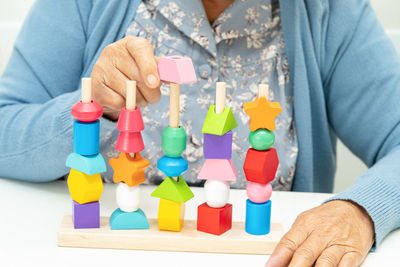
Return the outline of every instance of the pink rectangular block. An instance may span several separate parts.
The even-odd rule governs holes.
[[[238,173],[233,163],[232,159],[205,159],[205,162],[204,162],[198,175],[198,179],[205,180],[211,180],[232,181],[236,181]]]
[[[166,57],[160,58],[158,65],[158,70],[160,78],[163,81],[170,82],[178,84],[192,83],[197,81],[197,79],[193,64],[191,58],[187,57],[179,56],[170,56]]]

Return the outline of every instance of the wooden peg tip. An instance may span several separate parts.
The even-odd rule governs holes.
[[[219,114],[223,112],[225,108],[226,94],[226,83],[224,82],[217,82],[216,87],[216,100],[215,111],[218,115]]]
[[[135,110],[136,106],[136,81],[130,80],[129,79],[126,83],[126,109],[129,110]]]
[[[92,78],[82,78],[81,91],[81,97],[82,103],[91,103],[92,97],[91,79]]]
[[[260,84],[259,87],[259,91],[258,96],[261,97],[266,97],[264,98],[268,99],[269,88],[268,84]]]

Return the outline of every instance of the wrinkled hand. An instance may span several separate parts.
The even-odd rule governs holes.
[[[103,51],[96,63],[91,74],[93,91],[93,99],[104,107],[103,111],[105,116],[114,120],[118,118],[120,109],[125,106],[126,84],[126,80],[135,80],[137,83],[137,105],[141,107],[158,102],[161,96],[160,89],[160,81],[157,69],[157,59],[154,55],[153,47],[145,38],[128,36],[120,40],[107,46]]]
[[[281,240],[268,261],[265,267],[294,267],[300,266],[302,267],[311,266],[315,263],[317,267],[329,267],[338,266],[342,267],[359,266],[362,262],[373,244],[374,234],[373,222],[365,210],[361,207],[349,201],[334,200],[300,214],[289,231]]]

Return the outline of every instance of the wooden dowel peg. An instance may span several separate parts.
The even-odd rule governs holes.
[[[170,98],[169,117],[169,126],[172,128],[178,128],[179,126],[179,104],[180,90],[180,86],[179,84],[171,83],[170,86]]]
[[[258,97],[265,97],[268,101],[269,86],[266,84],[260,84],[259,86],[259,90]]]
[[[224,82],[217,82],[216,85],[216,100],[215,111],[218,115],[219,114],[223,112],[225,108],[226,94],[226,83]]]
[[[92,97],[91,79],[92,78],[82,78],[81,91],[81,99],[82,103],[91,103]]]
[[[129,79],[126,83],[126,109],[129,110],[135,110],[136,106],[136,81],[130,80]]]

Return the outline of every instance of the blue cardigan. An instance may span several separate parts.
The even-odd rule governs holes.
[[[350,188],[337,195],[334,199],[349,199],[364,207],[374,220],[377,245],[387,233],[400,226],[400,70],[400,61],[391,42],[385,34],[367,0],[280,0],[283,30],[295,98],[295,119],[299,144],[299,152],[293,190],[300,191],[327,192],[332,191],[335,166],[335,153],[337,136],[359,157],[371,168]],[[62,0],[37,0],[34,5],[21,30],[8,65],[0,81],[0,176],[37,182],[53,180],[66,174],[65,160],[72,147],[72,120],[69,108],[79,99],[80,78],[89,75],[103,48],[107,45],[123,37],[127,28],[135,13],[140,0],[98,0],[94,1]],[[116,126],[111,122],[102,118],[102,135]]]

